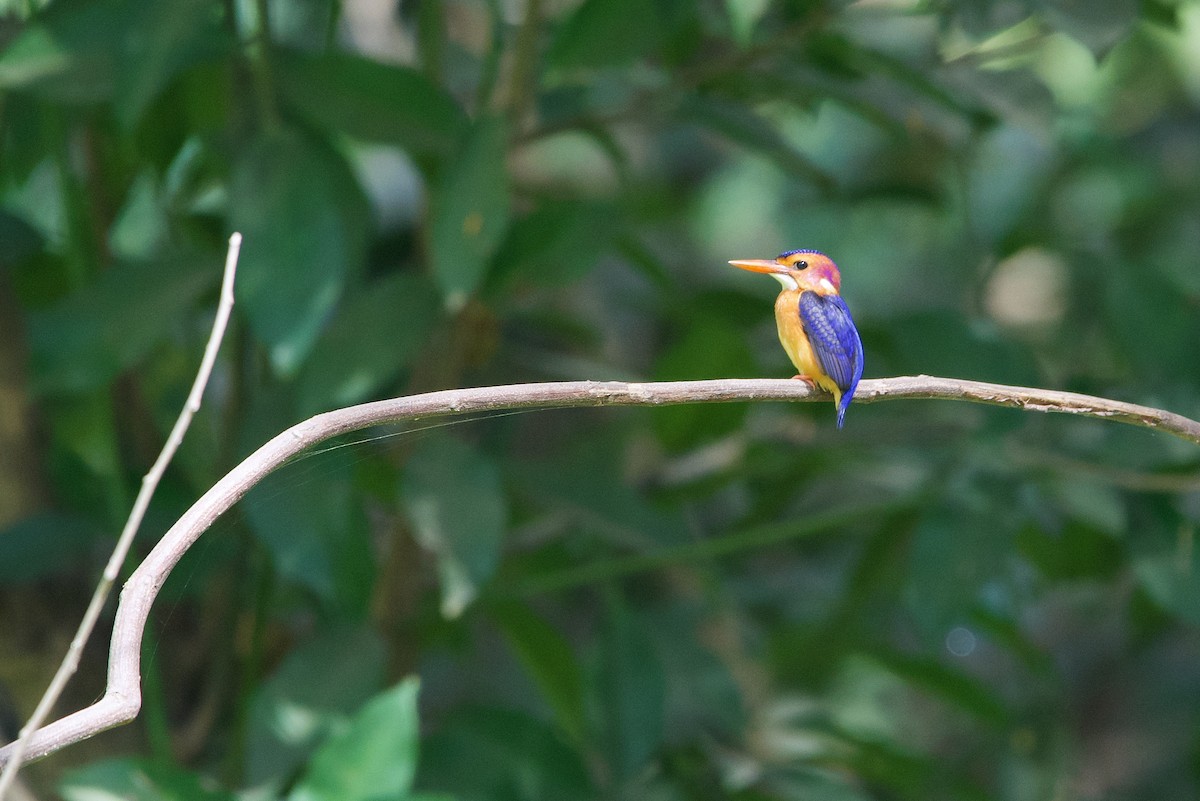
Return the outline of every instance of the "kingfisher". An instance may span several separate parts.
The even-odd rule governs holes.
[[[833,394],[837,411],[837,428],[842,429],[845,414],[862,376],[864,360],[862,344],[848,307],[840,295],[840,273],[835,263],[820,251],[800,249],[783,252],[773,260],[730,260],[731,265],[749,271],[769,274],[783,286],[775,304],[775,313],[780,341],[787,354],[799,372],[797,378]]]

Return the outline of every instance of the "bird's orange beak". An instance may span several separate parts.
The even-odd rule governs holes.
[[[761,273],[788,273],[788,268],[774,260],[767,260],[756,259],[752,260],[731,260],[727,263],[744,270]]]

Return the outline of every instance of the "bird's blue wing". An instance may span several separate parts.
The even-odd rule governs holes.
[[[799,298],[799,316],[820,365],[842,392],[838,410],[838,424],[840,428],[843,417],[862,375],[864,358],[861,341],[848,308],[839,295],[821,295],[812,291],[804,291]]]

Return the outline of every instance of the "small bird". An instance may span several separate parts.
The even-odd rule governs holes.
[[[864,356],[860,338],[848,308],[839,294],[841,278],[839,270],[832,260],[819,251],[801,249],[784,252],[773,260],[730,260],[731,265],[748,271],[771,274],[784,287],[775,302],[775,314],[781,344],[800,374],[795,377],[832,393],[837,407],[837,428],[842,428],[845,413],[852,399],[863,372]]]

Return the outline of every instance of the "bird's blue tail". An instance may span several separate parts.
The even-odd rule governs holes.
[[[839,430],[843,428],[844,418],[846,412],[853,398],[858,382],[857,375],[850,387],[842,394],[837,403],[837,427]]]

